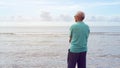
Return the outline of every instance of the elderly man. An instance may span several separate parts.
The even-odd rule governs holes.
[[[74,16],[75,20],[76,23],[71,26],[70,29],[70,40],[69,38],[70,46],[70,50],[69,48],[67,63],[68,61],[68,68],[75,68],[77,63],[77,67],[80,68],[86,68],[86,59],[87,45],[87,40],[90,32],[89,27],[88,25],[83,22],[84,18],[85,18],[85,14],[81,11],[80,11]]]

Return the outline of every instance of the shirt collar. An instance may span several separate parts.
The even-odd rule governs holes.
[[[85,23],[83,21],[79,21],[76,23]]]

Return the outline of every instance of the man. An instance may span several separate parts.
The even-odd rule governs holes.
[[[75,68],[77,63],[77,67],[80,68],[86,68],[86,59],[87,45],[87,40],[90,32],[89,28],[90,27],[83,22],[83,21],[85,17],[85,14],[81,11],[80,11],[74,16],[75,20],[76,23],[71,26],[70,29],[70,40],[69,38],[70,46],[70,50],[69,48],[67,63],[68,61],[68,68]]]

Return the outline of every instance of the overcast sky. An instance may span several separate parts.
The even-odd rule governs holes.
[[[89,24],[89,25],[106,26],[106,25],[110,26],[114,26],[119,25],[120,27],[120,0],[0,0],[0,26],[17,26],[21,25],[25,26],[38,25],[70,25],[75,22],[74,21],[73,18],[75,13],[80,10],[84,11],[86,15],[86,17],[85,22]]]

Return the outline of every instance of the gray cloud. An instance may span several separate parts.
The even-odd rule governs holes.
[[[72,21],[72,17],[70,15],[62,14],[58,16],[57,19],[57,20],[61,21],[68,22]]]
[[[50,12],[42,12],[40,15],[40,19],[43,21],[52,21],[52,17]]]
[[[53,16],[52,13],[48,12],[43,12],[38,16],[12,16],[4,17],[6,16],[2,17],[1,15],[0,20],[1,21],[9,21],[7,22],[12,21],[46,21],[53,22],[57,21],[66,22],[73,22],[74,20],[75,19],[71,16],[66,14],[61,14],[57,16]],[[85,20],[88,21],[93,21],[96,22],[94,21],[99,22],[120,22],[120,16],[86,16]]]
[[[116,17],[112,17],[110,20],[110,21],[115,22],[120,22],[120,16],[114,16]]]
[[[40,20],[43,21],[60,21],[64,22],[69,21],[67,22],[72,21],[72,17],[69,15],[65,14],[61,14],[57,16],[52,16],[52,13],[48,12],[42,12],[40,15]]]
[[[109,16],[90,16],[86,18],[86,21],[98,21],[101,22],[99,21],[110,22],[120,22],[120,16],[111,16],[113,17]]]

